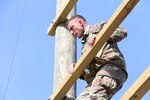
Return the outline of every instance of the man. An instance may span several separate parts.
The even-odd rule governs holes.
[[[127,78],[127,74],[125,62],[124,58],[117,45],[117,43],[126,37],[127,37],[127,32],[123,27],[119,26],[110,37],[97,54],[94,58],[86,68],[83,72],[80,78],[85,80],[86,81],[88,85],[87,86],[79,96],[77,99],[78,100],[110,100],[115,93],[120,90]],[[92,26],[89,26],[86,20],[83,16],[77,15],[76,15],[67,21],[66,25],[69,31],[73,36],[77,37],[82,40],[83,47],[82,50],[82,54],[89,48],[94,45],[96,37],[96,35],[100,32],[103,27],[107,22],[100,22]],[[75,64],[72,64],[69,69],[70,73],[73,73],[74,71]]]

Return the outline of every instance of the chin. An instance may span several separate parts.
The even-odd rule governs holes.
[[[78,36],[79,40],[82,36]]]

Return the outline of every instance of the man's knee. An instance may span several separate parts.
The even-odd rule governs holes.
[[[95,94],[96,95],[90,95],[90,100],[110,100],[107,95],[103,94],[99,95]]]
[[[64,100],[75,100],[75,98],[74,97],[69,95],[65,95],[63,99]],[[48,100],[51,100],[51,97],[49,97]]]

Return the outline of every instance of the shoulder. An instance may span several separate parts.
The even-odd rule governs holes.
[[[92,26],[91,25],[90,32],[92,33],[99,32],[103,27],[106,23],[106,21],[102,21],[97,23]]]

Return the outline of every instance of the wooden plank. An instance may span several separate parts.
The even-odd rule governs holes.
[[[64,21],[72,9],[75,5],[77,1],[78,0],[68,0],[65,2],[64,3],[60,9],[58,10],[60,10],[57,14],[55,18],[54,18],[52,22],[48,28],[47,32],[48,34],[49,35],[54,36],[55,34],[55,30],[57,26],[57,24],[58,24]]]
[[[81,74],[82,72],[85,68],[91,61],[98,52],[100,49],[110,36],[121,23],[126,17],[138,2],[140,0],[124,0],[120,5],[113,15],[112,16],[104,26],[102,30],[99,33],[96,39],[96,41],[93,47],[88,49],[80,58],[77,62],[75,66],[75,71],[72,75],[70,74],[68,75],[64,81],[62,81],[62,82],[58,88],[53,94],[51,99],[54,100],[62,100],[62,99],[67,92],[73,84],[78,78]]]
[[[120,100],[141,100],[142,97],[147,93],[150,88],[150,65],[142,74],[137,80],[128,90],[121,98]]]

